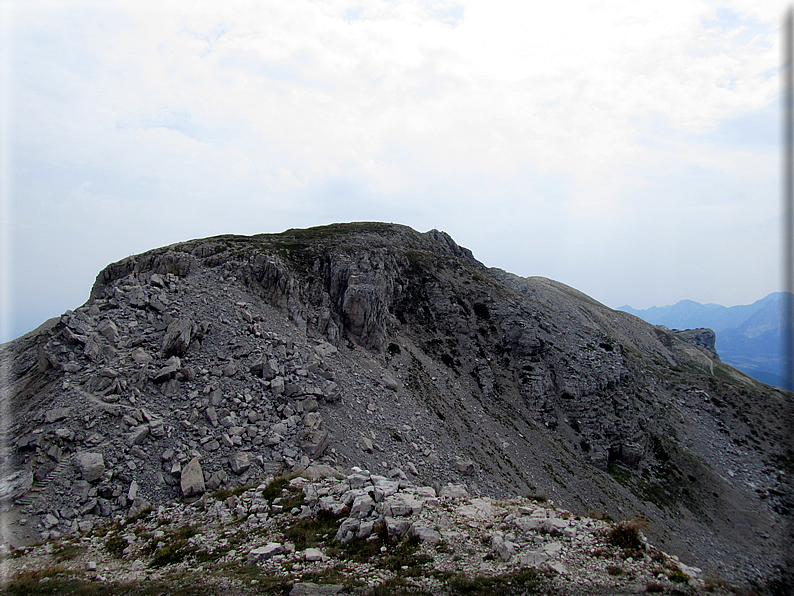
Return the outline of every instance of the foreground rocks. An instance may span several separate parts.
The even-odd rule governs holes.
[[[39,588],[74,589],[88,582],[100,590],[178,590],[187,577],[194,592],[293,594],[393,594],[401,593],[450,594],[481,593],[518,594],[537,591],[548,594],[732,593],[724,580],[684,564],[647,543],[635,522],[618,524],[576,515],[545,502],[523,498],[501,500],[471,497],[464,485],[449,485],[440,491],[386,478],[355,467],[347,477],[328,467],[313,465],[294,478],[278,477],[251,489],[217,492],[189,505],[173,503],[137,513],[136,517],[117,516],[90,531],[49,540],[36,546],[4,551],[7,589]]]

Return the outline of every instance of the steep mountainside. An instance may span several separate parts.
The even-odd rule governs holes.
[[[112,263],[99,274],[88,303],[1,347],[9,383],[3,395],[6,474],[0,492],[6,504],[7,540],[18,542],[88,528],[119,512],[186,498],[219,488],[256,483],[268,475],[308,465],[312,459],[338,466],[359,465],[377,473],[439,487],[446,482],[466,483],[470,493],[498,497],[539,493],[576,512],[602,510],[616,520],[643,515],[651,542],[685,561],[733,580],[764,586],[784,567],[791,507],[787,482],[792,472],[789,434],[791,395],[757,382],[716,359],[700,338],[679,336],[602,305],[568,286],[543,278],[522,278],[484,266],[443,232],[421,234],[401,225],[362,223],[289,231],[276,235],[224,236],[181,243]]]

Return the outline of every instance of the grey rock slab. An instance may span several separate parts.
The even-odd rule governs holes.
[[[476,463],[469,459],[455,459],[455,469],[462,474],[469,476],[473,476],[476,472]]]
[[[32,486],[33,480],[33,473],[29,470],[20,470],[0,479],[0,502],[9,501],[13,500],[22,496],[28,492]]]
[[[152,380],[156,383],[163,383],[175,377],[177,372],[179,372],[181,368],[181,362],[180,358],[176,356],[171,356],[162,368],[155,373]]]
[[[388,373],[384,373],[382,377],[383,386],[392,391],[397,391],[399,385],[392,375]]]
[[[339,470],[327,464],[322,464],[314,463],[309,465],[300,473],[301,477],[314,481],[321,480],[324,478],[335,478],[339,480],[345,477]]]
[[[201,466],[197,457],[194,457],[181,471],[181,478],[180,483],[182,492],[184,497],[202,494],[206,491],[203,472]]]
[[[319,458],[330,443],[330,436],[328,431],[324,429],[305,429],[300,432],[298,437],[301,449],[313,459]]]
[[[352,474],[347,477],[348,483],[351,489],[362,489],[370,480],[369,476],[367,476],[360,474]]]
[[[152,506],[150,502],[144,498],[140,497],[136,497],[136,498],[132,500],[132,504],[128,512],[128,517],[134,517],[141,514],[143,512],[152,508]]]
[[[568,573],[568,569],[560,562],[556,562],[549,565],[550,569],[554,570],[555,571],[560,575],[564,575]]]
[[[58,518],[50,513],[47,513],[42,520],[42,522],[48,529],[58,525],[59,521]]]
[[[125,441],[128,446],[139,445],[143,443],[146,439],[150,433],[150,429],[149,424],[143,424],[136,427],[130,432],[126,436]]]
[[[152,362],[153,358],[141,347],[137,347],[130,353],[130,357],[135,363],[139,365],[144,366]]]
[[[170,356],[174,355],[181,356],[185,354],[189,348],[193,333],[194,324],[190,318],[186,317],[180,317],[169,324],[164,337],[162,346],[162,350],[165,356]]]
[[[239,475],[248,470],[251,464],[249,452],[237,452],[229,460],[230,467],[235,474]]]
[[[384,516],[384,523],[390,539],[399,539],[406,535],[413,523],[409,520],[404,518],[395,518],[388,516]]]
[[[490,502],[484,499],[476,498],[470,501],[470,504],[461,506],[456,509],[459,514],[472,519],[483,519],[492,518],[496,513],[496,509],[492,506]]]
[[[131,307],[138,308],[145,308],[148,303],[148,298],[144,290],[140,286],[135,286],[130,289],[126,294],[127,300]]]
[[[562,542],[555,541],[544,545],[543,550],[546,553],[551,557],[553,557],[559,554],[563,547]]]
[[[375,504],[371,497],[367,494],[363,494],[355,498],[351,507],[350,513],[350,517],[361,519],[367,517],[374,508]]]
[[[315,346],[315,351],[320,358],[324,359],[334,354],[338,353],[338,349],[330,343],[323,342]]]
[[[71,412],[71,407],[58,407],[47,411],[45,414],[45,421],[48,423],[52,423],[69,417]]]
[[[513,542],[505,539],[501,533],[495,533],[492,539],[492,547],[494,554],[504,562],[509,562],[516,551],[517,547]]]
[[[334,382],[329,382],[323,389],[323,397],[327,403],[334,403],[340,401],[342,397],[342,392],[340,387]]]
[[[513,522],[516,527],[523,532],[536,531],[544,528],[546,520],[533,517],[524,517],[517,517]]]
[[[418,498],[425,499],[435,499],[437,495],[435,490],[433,487],[425,486],[416,488],[414,493]]]
[[[439,495],[442,498],[446,497],[449,498],[469,498],[470,494],[464,485],[450,483],[441,488]]]
[[[152,437],[157,438],[161,438],[165,436],[165,432],[164,421],[161,419],[153,419],[149,424],[150,433]]]
[[[325,555],[318,549],[314,548],[308,548],[303,551],[303,556],[304,560],[311,562],[321,561],[325,559]]]
[[[526,567],[537,567],[548,561],[550,557],[549,554],[542,550],[536,550],[520,553],[517,558],[520,565]]]
[[[181,463],[177,460],[175,460],[174,462],[173,460],[170,470],[170,474],[175,477],[180,477],[182,472],[182,467]]]
[[[329,497],[321,497],[319,500],[319,507],[321,511],[329,512],[335,517],[337,517],[343,513],[346,507],[344,503],[334,500],[333,497],[327,496]]]
[[[102,453],[92,452],[79,452],[74,456],[74,461],[81,474],[83,480],[89,482],[93,482],[99,479],[105,471],[105,465]]]
[[[266,381],[272,381],[278,373],[278,364],[274,359],[261,358],[259,360],[249,367],[249,372],[257,376],[261,377]]]
[[[285,551],[283,544],[272,542],[254,549],[250,551],[247,558],[247,562],[249,565],[253,565],[269,559],[276,555],[283,554]]]
[[[415,523],[409,530],[409,536],[418,539],[421,543],[436,544],[442,541],[442,535],[437,531],[427,526]]]
[[[310,412],[305,415],[303,422],[304,426],[311,429],[316,430],[320,428],[323,422],[322,415],[318,412]]]
[[[355,537],[360,527],[360,520],[353,518],[347,518],[341,523],[335,536],[335,540],[345,543]]]
[[[356,536],[360,539],[365,540],[373,534],[375,527],[376,522],[372,520],[365,520],[367,521],[362,521],[357,532]]]
[[[113,321],[108,319],[104,319],[97,327],[97,331],[110,342],[114,344],[118,342],[120,336],[118,329]]]
[[[93,498],[88,500],[85,504],[80,507],[79,512],[79,516],[85,516],[92,512],[96,508],[98,504],[98,498]]]

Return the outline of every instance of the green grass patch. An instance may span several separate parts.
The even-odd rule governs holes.
[[[59,563],[64,561],[73,560],[85,551],[87,547],[66,541],[56,541],[53,545],[52,555]]]
[[[302,491],[296,490],[288,489],[288,494],[282,497],[278,502],[279,505],[283,507],[284,511],[289,511],[294,508],[299,508],[305,504],[305,497]]]
[[[233,495],[233,491],[227,488],[222,488],[212,493],[210,496],[215,499],[222,502]]]
[[[372,596],[401,596],[414,595],[433,596],[432,593],[424,591],[417,587],[409,585],[407,581],[399,577],[387,580],[375,588],[371,593]]]
[[[277,476],[272,479],[262,491],[261,496],[268,501],[271,501],[280,496],[283,490],[290,480],[287,476]]]
[[[127,524],[130,525],[147,518],[151,514],[153,510],[150,506],[137,514],[135,516],[131,517],[127,520]]]
[[[417,539],[402,541],[398,546],[385,554],[375,565],[380,568],[390,570],[405,576],[417,576],[424,575],[425,571],[421,566],[434,561],[431,556],[423,554],[416,554],[419,544]]]
[[[333,567],[324,569],[322,572],[317,571],[313,572],[305,572],[300,577],[300,582],[308,582],[318,584],[343,584],[348,582],[349,580],[347,576],[342,573],[345,569],[344,564],[338,564]]]
[[[198,533],[195,527],[191,526],[183,526],[172,532],[167,532],[163,538],[152,538],[148,549],[147,550],[154,553],[149,566],[154,568],[158,568],[181,562],[189,555],[195,554],[198,549],[187,541]],[[161,548],[157,549],[155,545],[161,541],[166,544]]]
[[[610,544],[619,548],[629,550],[640,551],[644,549],[644,542],[642,538],[641,530],[647,523],[641,518],[634,518],[633,520],[622,522],[612,527],[607,534],[607,539]]]
[[[105,542],[105,548],[113,557],[119,559],[123,558],[123,551],[128,545],[127,541],[122,538],[115,532],[110,534]]]
[[[306,548],[312,548],[329,545],[334,539],[340,523],[339,519],[327,512],[320,511],[315,519],[311,518],[307,518],[299,519],[292,523],[284,532],[285,539],[295,544],[296,548],[302,550]]]
[[[626,468],[614,460],[608,461],[608,474],[611,476],[622,485],[627,486],[633,478],[632,473]]]
[[[168,544],[162,548],[155,551],[154,556],[150,564],[150,567],[157,568],[182,562],[185,558],[187,554],[183,547],[185,546],[185,542],[176,542],[178,543]]]
[[[470,577],[463,574],[454,575],[447,583],[453,594],[460,595],[505,596],[516,596],[531,593],[536,593],[540,590],[542,577],[541,573],[535,569],[523,569],[518,571],[494,576],[478,576]]]
[[[677,568],[669,574],[668,577],[670,580],[676,583],[689,583],[689,577]]]

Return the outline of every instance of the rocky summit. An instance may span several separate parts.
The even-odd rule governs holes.
[[[719,361],[711,330],[672,331],[613,310],[562,283],[485,267],[443,232],[420,233],[394,224],[353,223],[247,237],[230,235],[180,243],[115,262],[100,272],[87,303],[0,347],[3,365],[1,506],[5,590],[30,590],[77,581],[118,582],[199,580],[229,593],[492,593],[688,593],[737,589],[784,594],[791,577],[792,394],[763,384]],[[623,534],[632,534],[636,543],[620,543]]]

